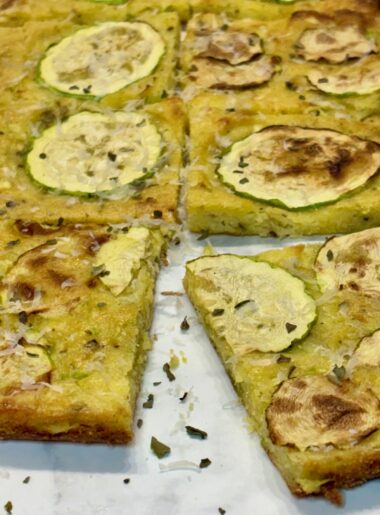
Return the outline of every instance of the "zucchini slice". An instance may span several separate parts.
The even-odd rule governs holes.
[[[350,448],[378,428],[380,424],[380,405],[379,400],[371,389],[360,386],[348,380],[339,385],[333,384],[327,377],[319,375],[310,375],[284,381],[274,395],[266,414],[269,432],[272,442],[278,445],[295,447],[301,450],[317,450],[332,445],[336,448]]]
[[[91,265],[88,258],[88,248],[93,248],[97,241],[94,233],[94,240],[79,239],[73,236],[47,240],[47,242],[31,249],[20,256],[2,280],[0,288],[1,308],[9,312],[44,313],[45,316],[53,316],[62,312],[66,313],[82,298],[88,294],[88,283],[94,277]]]
[[[264,55],[255,60],[238,65],[232,65],[227,62],[209,58],[202,58],[200,57],[193,59],[189,74],[190,80],[194,81],[198,86],[206,88],[225,89],[245,89],[255,87],[263,84],[269,81],[278,69],[278,61],[276,57]]]
[[[149,75],[154,71],[165,51],[165,44],[160,34],[148,24],[141,22],[108,22],[80,30],[48,49],[40,64],[39,70],[40,78],[49,86],[64,93],[77,96],[94,97],[102,97],[120,90],[128,85]]]
[[[226,61],[232,65],[237,65],[248,62],[255,57],[263,53],[263,48],[261,38],[256,34],[241,32],[230,30],[225,31],[221,30],[217,30],[208,34],[199,36],[196,41],[196,46],[199,47],[198,57],[204,57],[218,60],[219,61]]]
[[[312,70],[306,75],[311,84],[322,92],[335,95],[365,95],[374,93],[380,89],[380,67],[378,59],[371,59],[369,56],[368,61],[358,66],[350,65],[340,69],[339,73],[325,73],[317,69]]]
[[[330,63],[335,64],[342,63],[350,59],[363,57],[378,50],[374,38],[370,39],[356,26],[350,25],[339,27],[321,27],[310,29],[306,29],[295,44],[295,56],[301,57],[307,61],[315,61],[324,60]]]
[[[293,343],[302,339],[307,335],[317,316],[315,302],[306,292],[304,283],[281,268],[274,267],[264,262],[256,262],[249,258],[232,255],[220,255],[211,257],[202,257],[187,263],[187,273],[195,276],[196,287],[194,294],[207,325],[217,334],[224,339],[234,353],[241,355],[257,350],[264,352],[276,352],[284,350]]]
[[[101,281],[108,287],[115,296],[120,295],[130,283],[139,268],[141,267],[142,261],[146,256],[150,239],[150,235],[149,230],[143,227],[133,227],[126,233],[120,233],[111,239],[102,246],[96,256],[95,266],[103,271],[99,276]]]
[[[376,174],[380,166],[380,146],[376,143],[340,133],[332,130],[303,128],[294,126],[272,126],[254,133],[245,139],[234,144],[222,158],[217,173],[222,182],[239,194],[246,197],[293,210],[310,208],[334,202],[365,184],[369,178]]]
[[[380,296],[380,278],[379,274],[380,266],[380,228],[374,228],[351,234],[331,238],[320,249],[316,259],[314,267],[317,274],[317,281],[322,292],[329,290],[342,290],[347,289],[356,292],[360,292],[370,296]]]
[[[114,112],[109,114],[84,112],[72,116],[60,125],[48,128],[35,142],[27,158],[27,164],[31,175],[38,183],[55,190],[72,194],[98,194],[104,192],[111,192],[141,180],[153,174],[161,154],[163,145],[162,139],[158,130],[148,119],[146,115],[132,112]]]
[[[52,363],[45,349],[36,345],[27,345],[23,346],[19,345],[12,351],[12,347],[9,348],[9,354],[7,354],[7,347],[0,348],[2,354],[0,358],[0,392],[3,394],[8,394],[15,390],[22,390],[35,389],[44,385],[40,382],[49,382],[49,377],[53,368]]]

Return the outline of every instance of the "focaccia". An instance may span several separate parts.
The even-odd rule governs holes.
[[[380,230],[377,228],[330,239],[325,244],[299,245],[266,252],[256,256],[214,255],[202,257],[187,263],[185,281],[186,290],[240,397],[247,410],[253,430],[259,434],[261,443],[295,495],[323,495],[337,503],[341,502],[340,488],[349,488],[380,475],[380,411],[379,350],[380,336],[378,314],[380,306],[378,270],[379,266]]]
[[[322,12],[311,10],[297,10],[290,16],[274,20],[263,21],[250,16],[228,16],[225,11],[218,14],[210,12],[197,14],[188,22],[186,36],[182,48],[182,66],[181,83],[185,90],[186,99],[204,90],[215,90],[235,98],[239,105],[248,105],[260,112],[288,113],[295,112],[311,113],[317,111],[335,113],[341,116],[349,116],[361,120],[377,111],[380,99],[380,62],[379,58],[380,38],[380,13],[366,13],[341,9]]]
[[[1,276],[0,297],[0,327],[1,335],[0,358],[0,438],[89,442],[126,443],[132,438],[134,408],[147,353],[151,345],[149,337],[155,279],[165,242],[159,230],[143,227],[83,225],[66,225],[62,220],[56,225],[41,224],[27,220],[15,222],[2,222],[0,236],[0,272]]]
[[[191,143],[189,169],[187,174],[185,199],[188,227],[194,232],[219,233],[242,235],[253,234],[263,236],[292,236],[306,234],[328,234],[338,232],[345,233],[379,225],[380,213],[378,198],[379,179],[378,175],[380,140],[378,117],[374,116],[361,123],[336,116],[324,116],[320,114],[267,115],[233,101],[223,95],[208,93],[197,97],[191,102],[189,110]]]

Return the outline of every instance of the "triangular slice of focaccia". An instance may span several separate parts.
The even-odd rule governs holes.
[[[155,279],[164,245],[164,239],[160,230],[143,227],[84,225],[49,225],[19,220],[2,223],[0,235],[0,401],[0,438],[119,443],[127,443],[132,437],[134,408],[147,353],[151,345],[149,337]]]
[[[295,495],[322,495],[337,503],[341,502],[340,488],[349,488],[380,475],[380,341],[379,334],[380,282],[378,272],[380,265],[380,229],[376,228],[327,240],[325,244],[298,245],[266,252],[256,256],[216,255],[201,257],[186,264],[185,288],[241,399],[247,410],[252,427],[259,435],[264,448]]]

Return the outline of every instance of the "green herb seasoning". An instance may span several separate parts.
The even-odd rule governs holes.
[[[170,454],[171,450],[170,447],[156,439],[156,438],[152,436],[151,440],[151,444],[150,447],[154,454],[160,459],[164,458],[165,457]]]
[[[147,399],[148,400],[143,403],[143,408],[147,409],[151,409],[153,408],[154,400],[154,396],[153,394],[149,394]]]
[[[176,378],[172,371],[171,371],[169,363],[165,363],[163,366],[163,370],[166,374],[170,382],[174,381]]]
[[[207,438],[208,436],[207,432],[204,431],[200,429],[196,428],[192,426],[187,425],[185,427],[188,435],[192,437],[198,438],[203,440]]]

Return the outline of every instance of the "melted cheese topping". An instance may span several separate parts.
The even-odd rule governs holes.
[[[80,30],[49,49],[40,65],[40,76],[49,85],[63,92],[78,95],[103,96],[113,93],[138,80],[150,74],[157,65],[166,48],[162,36],[148,24],[139,22],[107,22],[96,26]]]
[[[318,130],[286,126],[266,128],[233,145],[229,153],[223,157],[218,173],[224,183],[240,194],[290,209],[298,209],[335,201],[343,195],[361,186],[376,173],[380,165],[380,147],[375,143],[329,130]]]
[[[313,29],[307,29],[301,36],[295,45],[295,49],[296,55],[303,58],[308,61],[317,61],[323,59],[331,63],[341,63],[350,59],[362,57],[378,50],[374,39],[369,39],[355,26],[349,25],[347,26],[333,28],[329,27],[320,27]]]
[[[380,296],[380,228],[374,228],[356,233],[333,238],[327,241],[325,245],[319,251],[314,267],[316,271],[318,283],[322,291],[348,289],[352,291],[359,292],[371,296]]]
[[[45,131],[40,138],[36,140],[27,160],[30,172],[34,179],[48,187],[71,193],[95,193],[111,191],[143,178],[152,173],[161,153],[162,140],[157,128],[143,115],[135,113],[116,112],[109,114],[83,112],[73,116],[59,126],[54,126]]]
[[[332,445],[338,448],[349,448],[380,427],[380,401],[371,390],[363,388],[348,381],[339,386],[329,381],[326,377],[317,375],[296,378],[285,381],[274,395],[266,414],[269,432],[273,443],[284,446],[294,446],[301,450],[319,450],[325,446]]]

